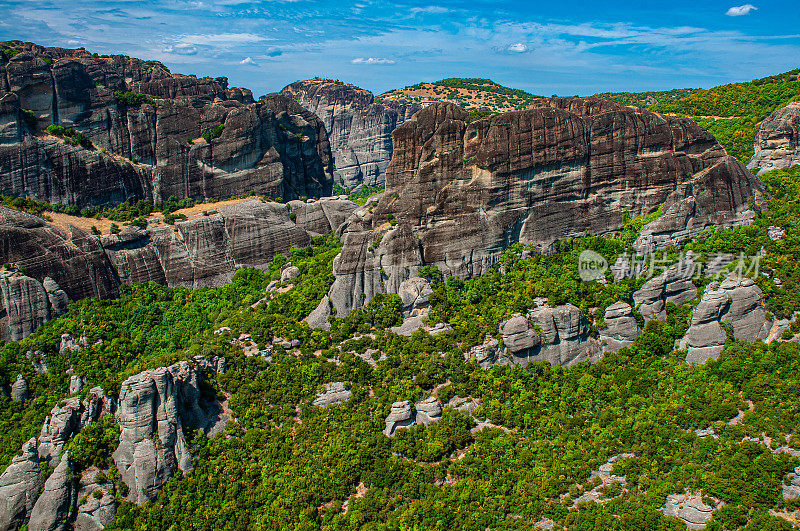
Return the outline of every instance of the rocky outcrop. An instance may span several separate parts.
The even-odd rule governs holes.
[[[764,186],[724,150],[712,135],[688,119],[659,115],[592,98],[550,98],[535,101],[535,107],[468,123],[465,111],[451,104],[434,104],[417,113],[393,132],[394,154],[386,175],[386,190],[374,208],[357,209],[342,229],[343,249],[334,263],[335,282],[328,295],[340,318],[371,299],[377,292],[397,292],[401,283],[425,265],[435,265],[447,275],[479,276],[495,264],[505,248],[515,242],[534,245],[545,251],[556,241],[588,232],[601,235],[620,230],[625,209],[633,215],[649,214],[666,204],[667,220],[677,219],[672,204],[691,205],[692,226],[674,226],[684,236],[712,225],[742,222],[750,215],[750,198],[760,199]],[[665,225],[652,232],[662,238],[670,234]]]
[[[147,370],[125,380],[121,387],[116,415],[121,429],[119,445],[113,454],[114,461],[124,481],[129,488],[128,498],[137,503],[152,500],[166,481],[179,470],[186,471],[192,468],[192,460],[184,434],[184,430],[211,430],[219,417],[219,405],[204,399],[201,394],[200,383],[206,375],[218,365],[213,360],[198,359],[191,362],[184,361],[171,366]]]
[[[630,305],[621,301],[607,307],[604,316],[604,320],[606,327],[600,331],[599,336],[602,347],[605,352],[616,352],[622,348],[632,345],[636,338],[641,334],[641,330],[633,314]]]
[[[116,514],[117,505],[114,493],[114,486],[110,479],[101,477],[100,471],[96,469],[89,469],[82,474],[78,487],[78,496],[77,514],[73,527],[77,531],[99,531],[111,522]]]
[[[442,413],[442,409],[441,404],[436,397],[430,396],[416,403],[415,402],[416,418],[416,423],[421,424],[426,426],[441,419]]]
[[[332,405],[343,403],[349,400],[352,395],[352,392],[346,388],[344,382],[333,382],[325,385],[325,390],[317,395],[317,396],[312,403],[312,405],[320,407],[326,407]]]
[[[553,365],[568,366],[584,361],[598,361],[602,355],[599,342],[589,336],[588,322],[579,308],[572,305],[565,305],[553,308],[545,306],[530,310],[526,315],[516,314],[500,324],[499,331],[505,346],[505,352],[500,354],[497,363],[526,366],[530,362],[547,361]]]
[[[335,233],[358,206],[355,202],[347,200],[347,196],[339,196],[335,198],[309,199],[305,201],[294,200],[288,202],[289,210],[294,216],[294,221],[299,227],[313,235]]]
[[[409,317],[418,315],[429,308],[429,298],[433,291],[428,281],[419,277],[413,277],[402,282],[399,287],[398,294],[401,298],[403,305],[403,312],[405,316]]]
[[[689,256],[674,264],[656,276],[650,279],[637,291],[633,295],[634,303],[646,322],[653,320],[666,320],[666,303],[673,303],[678,307],[695,298],[698,292],[692,281],[696,266],[690,255]]]
[[[393,100],[377,103],[372,93],[349,84],[319,79],[312,79],[293,83],[284,88],[281,92],[318,116],[327,130],[335,166],[333,174],[336,182],[347,189],[362,183],[369,186],[383,186],[384,175],[393,154],[392,131],[421,109],[421,104]]]
[[[29,387],[27,382],[21,373],[19,374],[14,382],[11,387],[11,396],[12,400],[19,402],[23,402],[29,398]]]
[[[721,283],[713,282],[707,286],[693,314],[690,328],[680,342],[680,348],[687,350],[686,362],[702,364],[711,359],[717,359],[724,348],[728,335],[720,323],[730,324],[735,338],[751,342],[766,339],[769,335],[772,324],[772,320],[767,320],[764,308],[764,294],[751,278],[739,278],[733,275]]]
[[[27,520],[44,484],[39,463],[39,457],[36,444],[37,439],[33,438],[23,444],[21,454],[14,457],[11,463],[0,476],[0,529],[19,529]]]
[[[754,140],[754,154],[747,165],[748,169],[757,169],[759,175],[771,170],[785,168],[795,165],[800,164],[800,102],[793,102],[775,111],[760,124]]]
[[[664,515],[677,517],[686,525],[688,529],[704,529],[708,521],[712,518],[714,510],[723,505],[720,501],[715,498],[705,497],[698,493],[687,492],[682,494],[676,494],[668,495],[664,506],[660,510]],[[710,500],[713,505],[708,505],[705,500]]]
[[[385,428],[383,433],[388,437],[392,437],[397,429],[411,426],[415,424],[415,417],[409,401],[399,401],[392,404],[390,412],[385,421]]]
[[[68,529],[67,523],[71,508],[75,502],[76,492],[70,453],[68,450],[61,458],[58,465],[44,484],[44,490],[38,498],[32,510],[28,528],[32,531],[58,531]]]
[[[90,297],[109,298],[118,296],[120,284],[151,281],[172,286],[196,287],[217,286],[230,282],[237,268],[250,267],[266,269],[277,253],[288,253],[291,247],[306,247],[317,230],[328,233],[340,226],[346,215],[357,206],[350,201],[336,198],[319,201],[312,204],[300,203],[310,211],[317,205],[325,223],[294,223],[287,205],[253,199],[223,204],[205,215],[193,214],[187,220],[175,222],[174,226],[152,222],[145,230],[132,225],[124,227],[120,234],[97,236],[71,225],[64,229],[37,216],[0,206],[0,260],[25,270],[25,275],[12,271],[0,272],[0,323],[0,340],[20,340],[49,319],[64,313],[68,301]]]
[[[63,401],[61,405],[55,405],[44,422],[38,440],[38,450],[40,458],[51,465],[58,462],[60,456],[66,445],[73,436],[92,423],[97,421],[103,413],[110,413],[110,402],[100,387],[94,387],[87,398],[73,397]]]
[[[330,195],[332,184],[330,147],[323,123],[311,112],[286,97],[275,95],[256,102],[248,90],[228,88],[227,78],[200,78],[172,74],[161,64],[122,56],[98,57],[86,51],[43,47],[28,43],[14,42],[7,44],[19,52],[0,65],[0,154],[0,193],[71,205],[104,205],[129,200],[143,199],[158,202],[171,196],[224,199],[252,191],[288,199]],[[81,132],[92,144],[72,145],[62,137],[48,136],[44,130],[52,123]]]

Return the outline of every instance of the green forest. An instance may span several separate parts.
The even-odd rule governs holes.
[[[788,342],[746,344],[730,338],[722,357],[703,366],[688,365],[673,343],[686,332],[691,306],[667,305],[668,320],[650,322],[633,345],[596,363],[563,368],[544,363],[484,370],[463,355],[513,313],[530,308],[535,297],[577,305],[589,319],[595,336],[605,307],[621,299],[630,303],[643,278],[605,284],[580,281],[577,256],[583,249],[593,249],[611,262],[628,249],[643,220],[632,219],[618,238],[584,237],[562,242],[556,253],[522,259],[519,243],[506,251],[499,265],[482,276],[464,281],[426,269],[433,286],[431,318],[449,323],[453,330],[434,336],[420,330],[405,338],[387,330],[402,321],[400,298],[383,294],[345,318],[332,318],[331,331],[312,330],[302,321],[334,282],[331,267],[341,243],[333,236],[315,238],[313,246],[277,256],[267,270],[240,269],[228,286],[193,290],[144,284],[125,287],[119,300],[88,299],[71,304],[67,314],[45,325],[24,340],[0,345],[0,377],[9,382],[21,372],[30,383],[32,399],[22,403],[0,397],[0,468],[5,468],[25,440],[37,434],[48,411],[68,395],[69,366],[114,397],[125,378],[147,368],[163,366],[198,355],[225,355],[229,371],[215,377],[212,393],[225,397],[236,418],[221,435],[209,439],[201,433],[186,433],[196,465],[192,471],[171,478],[154,501],[138,506],[124,500],[123,484],[117,490],[120,506],[112,529],[529,529],[544,517],[571,529],[685,529],[683,522],[659,512],[668,495],[690,490],[722,501],[707,529],[790,529],[790,524],[773,513],[800,507],[781,498],[782,482],[800,461],[786,453],[772,453],[762,438],[800,450],[800,344]],[[772,198],[750,227],[712,230],[662,254],[671,261],[691,249],[701,262],[714,252],[751,253],[765,247],[761,270],[783,281],[780,287],[765,275],[758,281],[775,316],[790,316],[799,309],[800,167],[763,176]],[[439,423],[402,430],[391,439],[381,432],[392,401],[418,399],[433,393],[444,403],[457,396],[479,403],[473,417],[448,407]],[[70,443],[77,467],[109,466],[109,477],[118,477],[109,457],[119,432],[113,419],[90,426]],[[612,471],[627,480],[625,487],[604,488],[601,503],[573,502],[594,487],[589,473],[622,452],[634,455],[616,462]],[[261,348],[277,336],[301,341],[296,352],[276,346],[271,359],[248,357],[229,340],[247,331]],[[348,403],[322,408],[310,405],[323,383],[344,381],[353,393]],[[302,271],[293,289],[265,296],[265,289],[289,260]],[[87,336],[89,348],[62,356],[55,353],[62,333]],[[25,352],[38,350],[49,354],[50,370],[45,375],[34,372]],[[770,225],[786,229],[786,239],[774,242],[765,236]],[[374,367],[361,358],[371,348],[386,357]],[[699,437],[694,430],[711,427],[719,437]],[[741,424],[727,423],[741,411],[745,412]],[[213,333],[226,325],[232,334]],[[699,280],[700,293],[709,281]]]

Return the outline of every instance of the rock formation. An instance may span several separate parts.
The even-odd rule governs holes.
[[[333,382],[325,385],[325,390],[319,394],[312,403],[312,405],[322,407],[343,403],[349,400],[352,395],[352,392],[346,388],[343,382]]]
[[[374,208],[357,209],[341,230],[344,246],[334,265],[336,280],[328,295],[340,318],[371,299],[377,292],[398,292],[400,284],[425,265],[435,265],[447,275],[476,276],[491,268],[510,244],[520,242],[548,250],[555,241],[585,233],[609,234],[620,229],[625,208],[633,215],[652,213],[663,204],[667,207],[657,228],[650,230],[656,243],[670,234],[671,227],[684,238],[709,226],[740,222],[749,217],[751,197],[760,201],[764,185],[724,151],[712,136],[689,119],[659,115],[592,98],[549,98],[535,101],[534,107],[468,123],[465,111],[451,104],[434,104],[417,113],[393,132],[394,153],[386,174],[386,190]],[[691,225],[675,223],[678,215],[691,212]]]
[[[72,477],[73,472],[70,454],[68,450],[61,458],[57,466],[44,485],[44,490],[38,498],[32,510],[28,528],[32,531],[59,531],[68,529],[67,522],[71,507],[75,504],[76,491],[74,481]]]
[[[800,164],[800,102],[793,102],[775,111],[760,124],[754,140],[754,154],[747,165],[748,169],[758,169],[758,175],[771,170],[785,168],[795,165]]]
[[[362,183],[371,186],[383,186],[384,175],[392,156],[392,131],[421,109],[421,104],[388,100],[377,104],[372,93],[354,86],[328,80],[312,79],[293,83],[284,88],[281,92],[318,116],[327,130],[335,166],[333,174],[336,182],[347,189]]]
[[[6,207],[0,207],[0,261],[24,268],[26,275],[10,271],[0,272],[0,304],[5,311],[0,317],[0,340],[20,340],[48,320],[64,312],[68,301],[89,297],[110,298],[118,295],[120,284],[152,281],[173,286],[197,287],[222,285],[230,281],[238,267],[267,268],[277,253],[287,253],[291,247],[306,247],[317,230],[327,233],[339,228],[350,211],[356,208],[355,202],[336,198],[302,205],[310,210],[318,204],[325,223],[307,223],[308,230],[292,221],[287,205],[253,199],[219,206],[214,213],[194,215],[173,225],[152,224],[145,229],[127,225],[118,235],[95,236],[73,225],[63,229],[39,217]]]
[[[666,320],[666,304],[671,302],[679,307],[696,297],[697,290],[692,281],[696,266],[691,257],[688,256],[647,281],[640,289],[633,294],[634,303],[646,322],[653,320]]]
[[[323,198],[318,200],[310,199],[304,201],[294,200],[288,202],[289,210],[295,217],[294,221],[297,226],[313,235],[319,235],[331,233],[335,233],[358,206],[355,202],[347,200],[347,196],[339,196],[335,198]]]
[[[433,422],[438,421],[442,415],[442,408],[440,403],[437,398],[433,396],[430,396],[414,404],[415,405],[416,413],[416,423],[421,424],[426,426]]]
[[[14,382],[11,387],[11,398],[15,401],[19,402],[23,402],[28,399],[29,395],[29,389],[28,384],[22,374],[19,374]]]
[[[599,335],[603,350],[607,352],[616,352],[622,348],[630,346],[641,333],[641,329],[632,313],[632,310],[629,304],[622,302],[618,302],[607,307],[604,316],[605,328],[601,330]]]
[[[114,486],[109,478],[100,479],[100,471],[96,469],[88,469],[82,475],[78,487],[78,498],[77,514],[74,525],[75,531],[99,531],[111,522],[116,514],[117,503],[114,494]]]
[[[758,339],[763,340],[768,337],[772,326],[772,321],[766,319],[766,312],[763,307],[764,295],[752,279],[732,275],[722,283],[713,282],[707,286],[701,299],[694,311],[690,328],[680,342],[680,348],[687,350],[686,362],[703,364],[709,359],[717,359],[724,348],[728,335],[719,323],[727,323],[732,326],[734,338],[752,342]]]
[[[129,488],[129,499],[139,504],[154,499],[159,489],[177,470],[186,471],[192,468],[192,460],[184,434],[184,430],[210,430],[219,416],[218,406],[203,399],[201,395],[200,384],[206,372],[213,371],[217,364],[203,359],[197,359],[191,362],[184,361],[168,367],[146,370],[125,380],[122,385],[116,414],[121,430],[119,445],[113,454],[114,461],[124,481]]]
[[[92,423],[98,421],[101,415],[110,411],[110,404],[100,387],[94,387],[87,398],[73,397],[63,401],[63,406],[57,405],[53,407],[49,415],[44,422],[38,440],[38,450],[40,458],[51,465],[57,463],[64,448],[73,436]]]
[[[689,492],[682,494],[676,494],[668,495],[664,506],[659,510],[667,516],[673,516],[678,518],[686,525],[688,529],[704,529],[708,521],[712,518],[714,510],[723,504],[715,498],[711,498],[705,497],[699,494],[694,494]],[[705,503],[704,498],[712,501],[713,505],[709,505]]]
[[[144,199],[157,202],[171,197],[228,198],[251,191],[287,199],[330,195],[332,184],[330,147],[323,123],[313,114],[288,98],[277,95],[255,102],[249,90],[228,87],[227,78],[198,78],[170,73],[162,64],[122,56],[100,57],[83,50],[49,48],[15,41],[7,44],[20,53],[8,58],[3,55],[0,70],[0,166],[0,192],[8,195],[33,197],[38,200],[79,206],[112,204],[128,200]],[[82,133],[92,144],[65,141],[69,138],[48,135],[44,130],[53,123]]]
[[[399,287],[398,294],[401,298],[403,305],[403,313],[407,316],[416,316],[429,307],[429,297],[433,291],[427,280],[417,277],[413,277],[402,282]]]
[[[568,366],[584,361],[597,361],[601,355],[600,344],[594,339],[589,337],[588,323],[580,309],[572,305],[566,305],[553,308],[545,306],[530,310],[527,315],[516,314],[500,324],[499,331],[505,346],[505,354],[501,353],[497,363],[503,364],[522,365],[538,361],[547,361],[553,365]]]
[[[392,403],[390,412],[385,421],[385,425],[384,434],[391,438],[397,429],[412,426],[415,422],[415,417],[409,401],[401,401]]]
[[[19,529],[27,520],[44,484],[39,464],[39,458],[35,437],[23,444],[21,455],[15,456],[10,464],[0,476],[0,529]]]

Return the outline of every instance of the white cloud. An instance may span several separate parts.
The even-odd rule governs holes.
[[[194,45],[178,44],[167,46],[163,48],[163,53],[171,53],[179,55],[194,55],[197,53],[197,49]]]
[[[523,53],[528,51],[528,47],[526,44],[522,43],[514,43],[516,44],[512,44],[507,47],[507,51],[515,53]]]
[[[759,9],[757,7],[751,4],[745,4],[740,6],[734,6],[728,9],[726,13],[727,16],[731,16],[733,17],[747,15],[752,11]]]
[[[394,60],[383,58],[378,58],[372,57],[366,58],[361,57],[350,60],[352,64],[380,65],[394,64],[395,62]]]
[[[257,66],[257,64],[250,56],[247,57],[240,61],[240,64],[244,65],[248,65]]]

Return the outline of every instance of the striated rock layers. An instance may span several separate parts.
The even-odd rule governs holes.
[[[727,333],[720,324],[725,322],[731,326],[735,338],[751,342],[766,339],[772,326],[772,320],[767,320],[764,308],[764,294],[751,278],[742,278],[732,275],[721,283],[713,282],[707,286],[700,301],[694,311],[690,327],[680,342],[680,348],[687,350],[686,362],[703,364],[710,359],[717,359],[724,348],[727,337]]]
[[[499,325],[499,332],[505,346],[505,352],[500,354],[497,364],[523,365],[538,361],[548,361],[551,365],[568,366],[584,361],[597,361],[602,356],[599,341],[589,337],[589,328],[588,323],[581,310],[573,305],[565,305],[553,308],[545,306],[530,310],[527,315],[516,314]]]
[[[382,291],[397,292],[402,281],[416,274],[421,265],[436,265],[447,275],[478,276],[496,263],[502,251],[514,242],[533,243],[547,251],[555,241],[585,233],[608,234],[620,229],[626,208],[633,216],[654,212],[661,204],[666,207],[657,230],[651,231],[655,243],[676,231],[685,237],[713,224],[719,226],[748,219],[750,197],[760,198],[764,187],[707,132],[688,119],[659,115],[592,98],[553,98],[538,100],[532,108],[467,123],[467,113],[455,105],[438,103],[421,110],[393,132],[394,153],[386,174],[386,191],[375,206],[358,209],[342,228],[344,247],[334,263],[335,280],[328,297],[340,318]],[[675,223],[676,215],[691,216],[691,223]]]
[[[335,182],[348,189],[362,183],[371,186],[383,186],[385,173],[393,154],[392,131],[422,108],[420,104],[400,101],[389,101],[377,103],[371,92],[346,84],[320,79],[312,79],[293,83],[284,88],[281,92],[318,116],[326,128],[335,165],[333,174]]]
[[[771,170],[785,168],[795,165],[800,164],[800,102],[794,102],[775,111],[760,124],[754,140],[754,155],[750,160],[747,167],[751,169],[758,169],[758,175]]]
[[[77,206],[102,205],[140,199],[159,202],[171,196],[224,199],[252,191],[288,199],[330,195],[332,184],[330,147],[323,123],[314,114],[285,96],[275,95],[256,102],[247,89],[229,88],[227,78],[199,78],[170,73],[162,64],[122,56],[98,57],[84,50],[49,48],[15,41],[8,44],[18,52],[14,57],[0,57],[0,193]],[[45,130],[51,123],[74,129],[89,138],[91,145],[72,145],[63,138],[49,135]]]
[[[5,207],[0,207],[0,263],[9,263],[23,269],[25,273],[0,272],[0,340],[19,340],[48,320],[64,312],[68,301],[90,297],[109,298],[117,296],[121,284],[152,281],[173,286],[198,287],[220,285],[230,281],[238,267],[266,268],[277,253],[285,253],[292,247],[306,247],[310,242],[310,235],[336,231],[356,205],[344,199],[327,199],[315,202],[286,205],[253,199],[221,206],[207,215],[196,215],[173,225],[151,224],[146,230],[127,225],[119,235],[95,236],[80,228],[71,225],[64,229],[47,222],[42,218]],[[290,218],[293,212],[303,212],[295,215],[296,223]]]
[[[119,445],[113,454],[114,461],[124,481],[129,488],[129,499],[137,503],[153,500],[164,483],[179,470],[186,471],[192,468],[192,459],[184,433],[193,430],[211,430],[220,418],[219,406],[214,400],[208,401],[201,395],[201,383],[206,374],[215,370],[216,364],[197,357],[193,362],[183,361],[171,366],[144,371],[125,380],[121,387],[116,415],[121,429]]]

